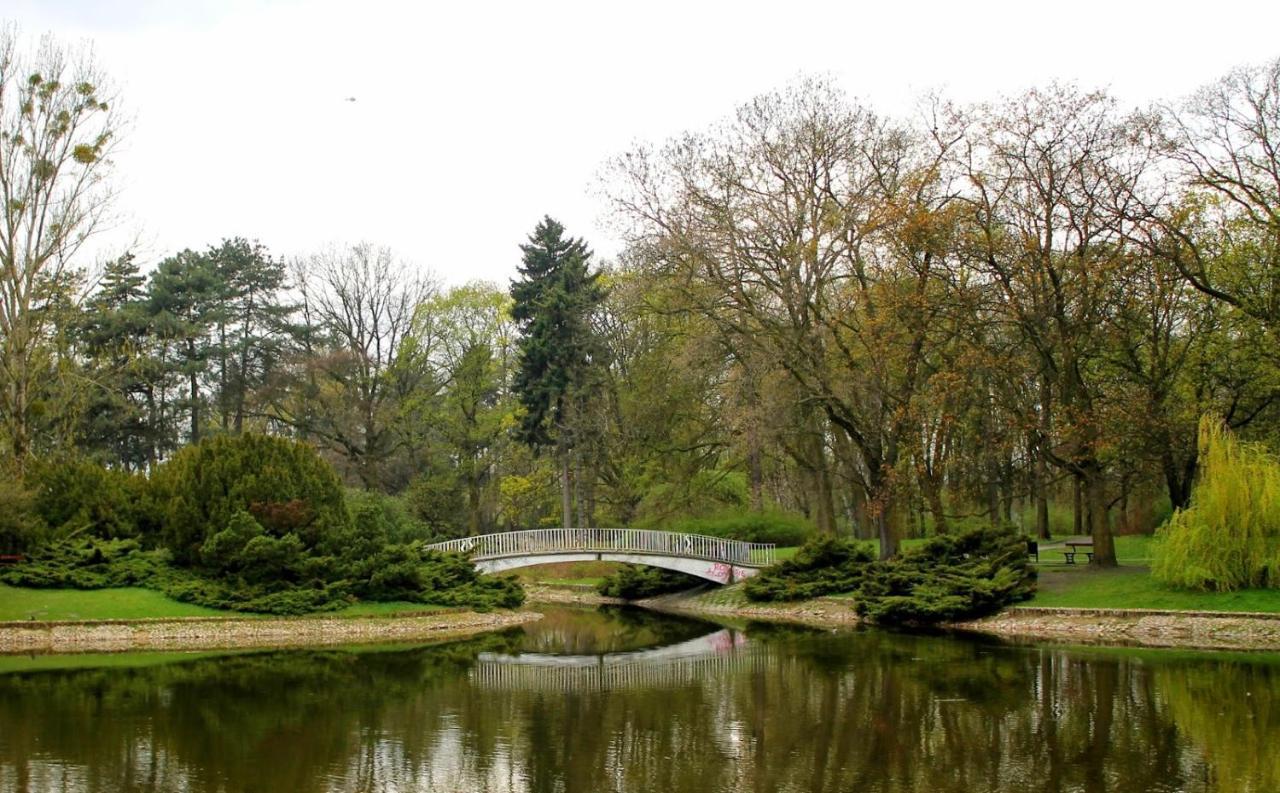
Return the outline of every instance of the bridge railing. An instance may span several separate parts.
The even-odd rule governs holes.
[[[468,554],[476,560],[504,557],[566,552],[633,552],[702,559],[715,562],[757,567],[772,564],[776,558],[776,547],[772,544],[750,543],[743,541],[699,535],[650,530],[605,528],[559,528],[496,533],[453,540],[427,545],[428,550]]]

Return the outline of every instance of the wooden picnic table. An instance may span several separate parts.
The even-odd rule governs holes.
[[[1087,561],[1091,561],[1093,554],[1093,542],[1091,538],[1084,539],[1068,540],[1063,544],[1067,547],[1063,552],[1067,564],[1075,564],[1075,557],[1079,554],[1084,554]]]

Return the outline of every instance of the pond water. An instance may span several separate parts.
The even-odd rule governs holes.
[[[632,610],[555,610],[523,629],[446,644],[220,654],[0,657],[0,791],[566,791],[762,791],[964,791],[1280,791],[1280,657],[1006,645],[989,639],[904,635],[872,630],[835,633],[755,625],[732,627]]]

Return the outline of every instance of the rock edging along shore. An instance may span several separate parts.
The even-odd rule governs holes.
[[[1237,612],[1039,607],[1011,607],[994,616],[951,626],[960,629],[1023,639],[1046,639],[1075,642],[1121,644],[1155,647],[1237,650],[1280,650],[1280,614]]]
[[[1280,614],[1271,613],[1015,606],[988,618],[940,626],[970,632],[979,632],[1011,639],[1113,644],[1168,648],[1280,651]],[[662,611],[792,622],[828,629],[855,626],[861,621],[848,598],[826,597],[786,604],[759,604],[715,601],[704,594],[676,595],[643,600],[637,604]]]
[[[719,603],[711,601],[702,594],[690,596],[678,593],[637,601],[636,605],[660,611],[717,616],[734,617],[796,623],[821,628],[847,627],[859,624],[861,620],[854,610],[852,602],[846,599],[831,597],[823,597],[791,603],[771,604],[739,603]]]
[[[450,638],[513,627],[542,618],[537,612],[450,612],[426,615],[394,617],[205,618],[52,622],[0,622],[0,652],[19,653],[104,652],[138,650],[195,650],[329,645],[377,641],[402,641]]]

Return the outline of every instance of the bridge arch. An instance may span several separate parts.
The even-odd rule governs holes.
[[[728,584],[752,576],[775,560],[775,546],[685,533],[627,529],[570,529],[531,530],[483,535],[427,545],[427,550],[468,554],[480,571],[490,573],[543,564],[582,561],[609,561],[644,565],[679,571],[720,584]]]

